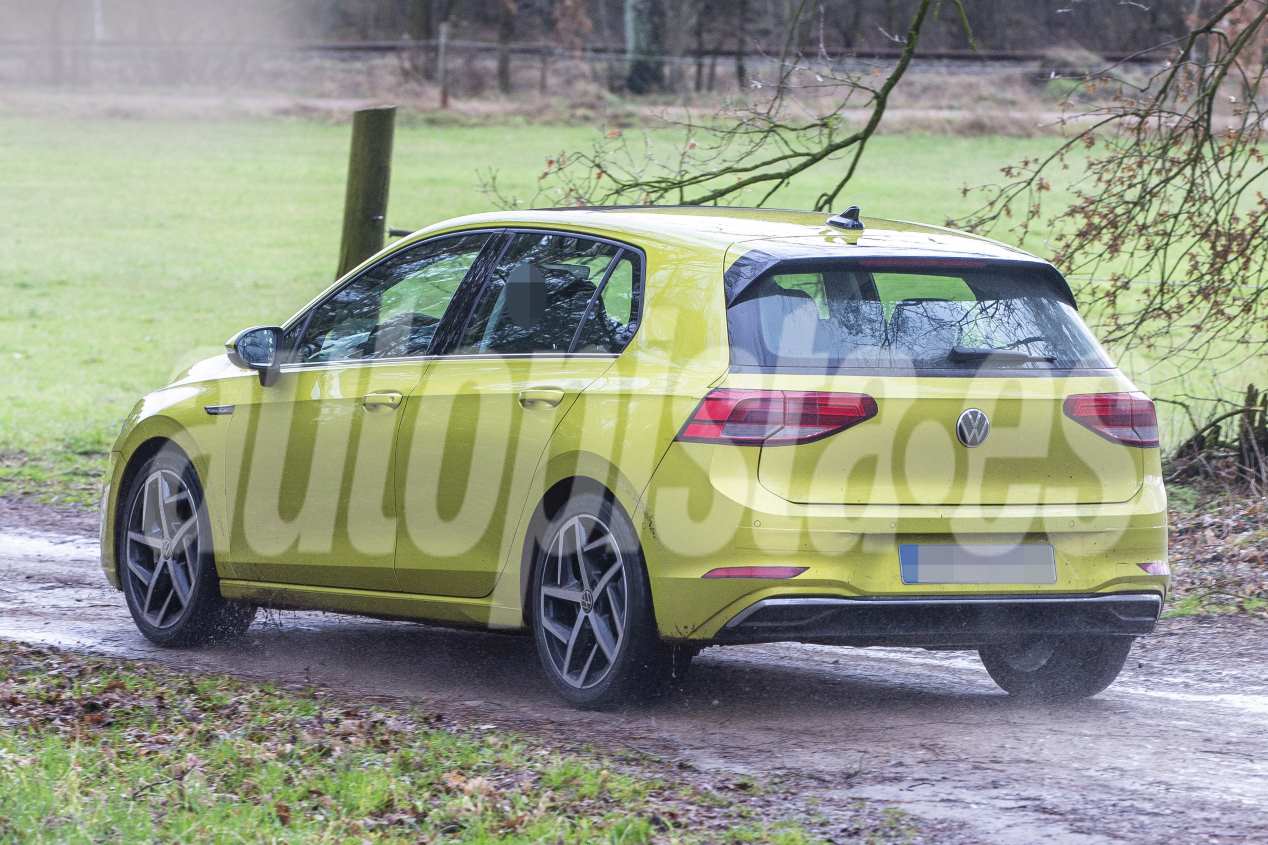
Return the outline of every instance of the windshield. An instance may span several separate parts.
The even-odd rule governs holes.
[[[1047,268],[1019,265],[948,261],[929,267],[907,261],[846,260],[781,263],[745,288],[727,310],[733,363],[737,368],[823,370],[858,368],[937,370],[1022,369],[1029,370],[1103,369],[1112,366]]]

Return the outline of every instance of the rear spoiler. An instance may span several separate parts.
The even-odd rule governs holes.
[[[965,269],[1015,267],[1044,274],[1056,292],[1070,305],[1077,308],[1075,297],[1065,278],[1050,264],[1036,260],[990,258],[970,255],[951,255],[911,250],[888,254],[869,251],[864,255],[851,254],[843,255],[839,247],[825,245],[822,249],[801,243],[752,249],[737,258],[724,273],[724,291],[727,308],[738,302],[752,285],[776,267],[792,271],[800,270],[811,271],[830,263],[836,268],[865,270],[883,268],[904,269],[961,268]]]

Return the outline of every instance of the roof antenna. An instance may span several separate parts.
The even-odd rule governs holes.
[[[836,227],[848,230],[861,231],[865,228],[860,219],[860,208],[856,205],[852,205],[840,214],[832,216],[827,220],[827,224]]]

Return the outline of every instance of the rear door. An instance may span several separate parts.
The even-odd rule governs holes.
[[[517,537],[535,470],[551,436],[580,393],[609,368],[635,328],[637,309],[636,285],[641,276],[641,255],[628,247],[593,238],[555,232],[515,231],[479,294],[463,328],[433,364],[407,402],[397,455],[402,515],[396,566],[399,583],[408,592],[477,598],[491,593],[503,562]]]
[[[758,476],[764,488],[798,503],[976,505],[1119,502],[1131,498],[1142,484],[1142,453],[1071,418],[1064,410],[1069,395],[1124,395],[1133,388],[1114,370],[1079,318],[1055,272],[1041,265],[962,259],[879,258],[859,261],[831,260],[776,266],[731,301],[728,312],[734,366],[724,386],[788,391],[790,408],[799,395],[818,392],[867,394],[876,400],[876,416],[835,435],[802,443],[763,446]]]

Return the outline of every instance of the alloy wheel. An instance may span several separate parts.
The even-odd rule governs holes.
[[[151,473],[134,496],[128,515],[125,560],[132,595],[140,614],[150,625],[160,629],[169,628],[178,623],[190,605],[198,574],[199,548],[198,514],[192,491],[178,473],[165,469],[158,469]]]
[[[564,523],[552,538],[541,566],[538,616],[545,635],[546,647],[556,672],[568,684],[579,689],[589,688],[601,682],[611,671],[624,644],[628,617],[628,588],[624,557],[609,526],[593,515],[578,515]]]

